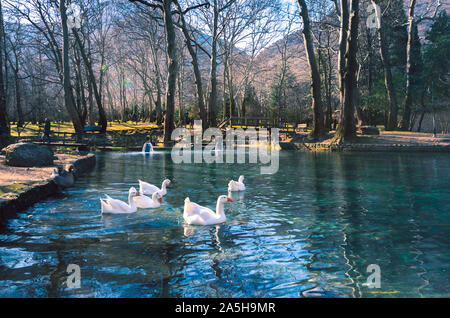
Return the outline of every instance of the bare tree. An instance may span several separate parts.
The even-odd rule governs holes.
[[[387,123],[386,130],[393,130],[397,127],[398,104],[395,91],[395,87],[392,76],[390,56],[389,47],[386,39],[384,21],[381,10],[376,10],[376,13],[379,25],[378,26],[378,34],[380,46],[380,51],[381,57],[383,64],[385,76],[385,82],[386,90],[389,102],[389,110]],[[376,7],[380,5],[380,0],[371,0],[372,4]]]
[[[15,96],[17,116],[17,127],[22,127],[24,123],[24,118],[21,100],[21,95],[19,81],[20,81],[19,76],[20,69],[19,68],[19,61],[22,57],[21,46],[23,46],[23,36],[20,23],[15,24],[14,38],[14,42],[11,36],[6,36],[11,48],[10,53],[5,52],[5,56],[9,63],[13,71],[14,77],[14,82]]]
[[[94,75],[91,63],[85,51],[85,49],[76,29],[73,29],[73,33],[75,37],[77,43],[82,57],[86,67],[88,75],[88,80],[93,90],[99,113],[99,123],[101,127],[101,132],[105,134],[107,127],[107,120],[105,111],[103,107],[101,98],[96,81],[95,75]]]
[[[314,45],[310,21],[307,4],[304,0],[298,0],[298,4],[301,10],[300,12],[303,23],[303,37],[306,50],[307,58],[310,70],[312,102],[313,116],[313,129],[311,134],[316,140],[324,134],[324,125],[321,96],[321,80],[314,49]]]
[[[142,0],[128,0],[131,2],[139,2],[152,8],[162,10],[166,39],[167,68],[168,72],[165,99],[166,113],[164,123],[164,142],[169,142],[171,139],[171,134],[175,127],[174,124],[175,97],[176,85],[176,80],[178,65],[176,54],[176,45],[175,43],[176,39],[175,26],[173,18],[173,14],[183,14],[183,12],[172,11],[171,6],[174,0],[155,0],[155,3]],[[185,13],[199,6],[195,6],[185,10],[184,13]]]
[[[441,4],[440,0],[438,0],[428,5],[427,11],[420,17],[416,18],[415,14],[416,0],[410,0],[409,8],[408,13],[408,40],[406,50],[407,63],[406,66],[406,91],[404,104],[403,115],[401,120],[398,126],[400,130],[408,130],[410,126],[411,117],[412,95],[412,63],[413,65],[412,56],[412,48],[413,42],[414,30],[421,21],[428,20],[432,20],[436,17]],[[431,17],[427,16],[433,6],[435,7],[434,15]]]
[[[341,0],[341,20],[348,16],[350,17],[349,24],[348,35],[346,36],[345,53],[345,66],[341,75],[342,79],[340,85],[344,85],[341,89],[341,113],[340,122],[337,129],[335,138],[337,142],[344,142],[354,137],[356,133],[354,118],[355,109],[354,105],[356,89],[356,75],[358,67],[356,57],[358,49],[358,38],[359,16],[359,0],[351,0],[350,10],[344,0]],[[346,24],[341,22],[341,27],[345,28]],[[342,29],[340,34],[346,30]],[[347,10],[349,10],[349,14],[347,14]],[[339,44],[343,47],[342,43]],[[342,52],[340,49],[340,55]]]
[[[1,0],[0,1],[0,128],[2,132],[0,136],[2,139],[4,135],[8,136],[10,133],[9,125],[7,116],[6,103],[5,83],[4,82],[3,66],[4,38],[5,34],[4,33],[3,10]],[[3,140],[0,140],[0,144],[3,144]]]
[[[207,113],[205,108],[204,99],[202,79],[198,60],[197,51],[195,50],[189,27],[186,22],[184,10],[182,10],[181,6],[177,0],[174,0],[178,10],[180,12],[179,19],[180,23],[176,25],[178,25],[182,32],[185,38],[185,42],[190,55],[192,60],[191,62],[193,67],[194,73],[195,82],[197,91],[197,106],[199,110],[202,123],[204,129],[208,124],[208,120]],[[205,6],[209,8],[209,3],[206,3]]]
[[[60,0],[59,5],[61,20],[63,43],[62,51],[63,53],[62,60],[63,82],[65,105],[67,110],[72,120],[75,131],[79,136],[83,131],[83,124],[74,104],[74,99],[70,75],[69,52],[69,39],[66,10],[65,0]]]

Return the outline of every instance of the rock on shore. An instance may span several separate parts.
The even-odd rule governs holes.
[[[41,146],[36,145],[32,143],[17,143],[8,146],[2,150],[5,154],[5,164],[10,166],[25,167],[40,167],[49,166],[53,165],[54,155],[51,149]]]

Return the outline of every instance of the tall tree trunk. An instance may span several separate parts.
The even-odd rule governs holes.
[[[423,120],[426,112],[425,103],[425,95],[426,91],[427,90],[423,89],[421,95],[421,107],[422,109],[418,125],[417,132],[419,132],[421,131],[422,123]]]
[[[88,109],[88,122],[90,126],[94,126],[95,124],[94,105],[94,101],[92,85],[91,81],[89,79],[89,72],[85,66],[85,74],[87,79],[88,91],[88,100],[89,104]],[[88,50],[87,48],[88,54],[88,59],[91,60],[91,47],[89,37],[87,38],[88,46]],[[102,80],[103,72],[102,68],[100,68],[100,81]],[[100,96],[101,100],[101,104],[104,105],[104,100]],[[103,53],[101,58],[102,60],[101,65],[103,65]],[[100,85],[100,92],[101,90],[101,82]]]
[[[17,127],[22,127],[24,123],[23,112],[21,102],[21,97],[19,85],[19,76],[18,72],[19,72],[18,58],[16,54],[16,59],[14,73],[15,90],[16,102],[16,106],[18,118]]]
[[[110,86],[110,76],[107,76],[106,79],[106,91],[108,99],[109,108],[111,121],[112,120],[114,121],[116,115],[114,111],[115,107],[113,98],[111,93]]]
[[[366,28],[367,47],[368,49],[368,64],[367,79],[367,83],[369,94],[369,96],[372,91],[373,85],[374,72],[373,67],[374,53],[372,47],[373,49],[373,38],[369,28]]]
[[[160,125],[161,124],[163,120],[162,115],[162,98],[160,77],[157,74],[156,79],[156,99],[155,103],[156,119],[158,125]]]
[[[150,90],[149,89],[146,93],[146,94],[148,98],[149,103],[148,114],[148,121],[151,122],[152,122],[154,118],[153,117],[153,105],[152,107],[153,101],[152,94]]]
[[[88,79],[87,83],[88,85],[88,104],[89,102],[88,111],[88,121],[89,125],[93,126],[95,125],[94,108],[93,94],[92,85],[91,81]],[[87,73],[87,78],[89,78],[89,75]]]
[[[399,129],[403,130],[407,130],[409,126],[410,122],[411,113],[412,97],[412,48],[414,25],[414,15],[416,0],[411,0],[409,10],[408,33],[408,38],[406,50],[407,61],[406,72],[406,93],[405,97],[403,115],[401,120],[399,124]]]
[[[162,123],[162,101],[161,94],[162,96],[161,89],[161,73],[159,67],[157,49],[154,43],[152,42],[151,41],[150,46],[151,52],[153,60],[155,75],[156,97],[155,104],[156,120],[158,126]]]
[[[390,61],[390,56],[389,49],[386,38],[381,13],[376,10],[377,18],[379,22],[379,27],[378,34],[379,38],[381,59],[383,64],[385,75],[385,84],[388,98],[389,102],[389,110],[387,123],[386,130],[394,130],[397,125],[398,105],[395,90],[395,86],[393,81],[391,68]],[[378,5],[376,0],[370,0],[374,6]]]
[[[359,127],[363,126],[367,124],[365,119],[364,114],[360,106],[360,95],[359,80],[362,66],[360,65],[359,65],[357,73],[356,78],[353,96],[353,101],[356,112],[356,116],[358,121],[358,125]]]
[[[326,109],[324,112],[324,132],[328,131],[330,130],[331,122],[331,99],[329,87],[329,68],[332,66],[326,63],[328,63],[328,54],[326,59],[323,52],[320,49],[318,53],[319,57],[319,64],[322,65],[323,79],[325,93],[325,97],[326,103],[325,102]]]
[[[366,122],[365,124],[364,116],[363,112],[360,106],[360,91],[358,85],[355,88],[354,86],[353,99],[354,97],[353,103],[355,108],[357,121],[357,125],[358,127],[365,126]]]
[[[185,38],[185,42],[189,53],[191,57],[191,63],[193,67],[195,83],[197,92],[197,105],[200,113],[200,117],[202,121],[203,128],[205,129],[208,125],[208,118],[204,102],[203,90],[201,74],[199,66],[198,61],[197,53],[192,44],[192,40],[186,23],[183,14],[180,15],[181,26],[181,30]],[[181,7],[178,2],[179,1],[174,1],[179,11],[182,12]]]
[[[313,129],[311,134],[313,138],[318,139],[324,134],[324,124],[322,107],[321,96],[321,82],[320,75],[315,55],[312,33],[307,5],[305,0],[298,0],[298,3],[301,10],[300,14],[303,22],[303,37],[306,50],[307,58],[310,69],[311,90],[312,98],[313,120]]]
[[[120,118],[121,121],[125,121],[125,109],[123,99],[124,101],[124,88],[123,90],[124,84],[124,78],[123,71],[120,67],[119,72],[119,99],[121,115]]]
[[[222,120],[226,120],[226,119],[231,117],[230,114],[229,100],[229,98],[225,89],[223,89],[223,113]],[[225,59],[224,63],[223,72],[223,83],[226,83],[226,73],[227,69],[226,65],[227,61]]]
[[[104,68],[104,62],[105,64],[104,58],[105,60],[104,53],[104,47],[102,48],[101,57],[100,69],[99,84],[99,93],[101,101],[101,105],[102,103],[106,116],[105,101],[105,97],[103,93],[104,81],[104,79],[106,68]]]
[[[10,134],[9,121],[8,123],[6,104],[5,81],[4,83],[3,64],[4,43],[3,39],[5,35],[4,32],[4,26],[3,17],[2,4],[0,0],[0,129],[2,130],[2,134],[0,136],[1,140],[0,141],[0,145],[4,143],[3,136],[9,136]]]
[[[60,12],[63,37],[63,49],[62,47],[63,55],[62,60],[63,78],[63,82],[64,96],[65,106],[72,120],[75,131],[80,139],[83,131],[83,124],[81,120],[80,116],[76,109],[74,102],[74,98],[71,84],[70,79],[69,50],[69,36],[68,31],[66,9],[65,0],[60,0],[59,3]]]
[[[174,117],[175,101],[176,85],[177,67],[176,48],[175,41],[176,37],[171,8],[172,0],[163,0],[163,11],[166,34],[167,67],[168,71],[165,100],[166,106],[166,112],[164,126],[164,142],[169,142],[171,139],[171,135],[174,129]]]
[[[331,52],[330,37],[328,37],[328,46],[327,50],[328,64],[328,68],[327,89],[327,117],[328,123],[326,127],[328,131],[332,129],[332,84],[333,70],[332,57]]]
[[[230,115],[231,117],[238,116],[235,97],[234,98],[233,80],[232,69],[230,64],[229,57],[227,57],[228,62],[227,63],[227,69],[226,73],[227,77],[227,81],[226,81],[228,88],[229,99],[230,105]],[[243,114],[241,117],[245,117]],[[224,81],[224,85],[225,87],[225,83]]]
[[[184,124],[185,120],[183,102],[183,85],[184,65],[184,59],[185,58],[181,57],[180,69],[179,74],[177,78],[178,85],[179,113],[178,126],[182,126]]]
[[[217,66],[217,39],[218,17],[218,11],[217,0],[213,0],[213,26],[212,43],[210,63],[210,72],[209,87],[210,89],[208,105],[209,111],[209,127],[216,127],[217,97],[217,76],[216,72]]]
[[[336,140],[339,142],[343,142],[354,137],[356,133],[354,118],[355,107],[354,106],[357,82],[356,84],[356,75],[358,66],[356,57],[358,49],[358,35],[359,13],[359,0],[351,0],[349,29],[347,39],[345,58],[345,67],[343,77],[343,89],[341,92],[341,100],[342,104],[341,119],[336,134]],[[341,11],[341,18],[343,18],[345,14]],[[346,10],[343,6],[341,10]]]
[[[340,34],[339,43],[338,66],[338,77],[340,96],[340,103],[342,108],[343,103],[344,89],[345,86],[344,81],[344,76],[346,64],[345,57],[346,52],[347,48],[347,42],[349,23],[349,6],[347,0],[340,0]]]
[[[107,120],[105,111],[102,104],[101,99],[94,74],[92,68],[91,63],[88,58],[84,50],[84,47],[79,37],[78,33],[74,28],[73,32],[81,54],[89,75],[88,80],[91,83],[98,109],[99,113],[99,123],[101,127],[101,133],[105,133],[107,129]]]
[[[83,80],[81,68],[81,61],[75,47],[74,49],[74,59],[75,71],[75,94],[76,98],[75,101],[82,123],[85,123],[87,118],[88,112],[85,95]]]

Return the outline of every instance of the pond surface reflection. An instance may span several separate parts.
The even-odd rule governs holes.
[[[160,152],[149,155],[138,153],[97,153],[97,167],[61,195],[39,203],[10,220],[0,231],[0,296],[5,297],[365,297],[450,297],[450,163],[448,154],[410,154],[376,153],[365,154],[280,152],[280,171],[273,175],[261,175],[257,164],[174,164],[169,153]],[[101,215],[99,198],[106,194],[126,201],[129,186],[137,186],[137,180],[141,179],[159,186],[164,178],[174,181],[160,208],[144,210],[128,215]],[[237,179],[240,174],[245,175],[247,190],[243,193],[232,193],[234,202],[226,205],[227,223],[217,226],[187,226],[182,217],[184,198],[189,196],[192,201],[214,209],[218,195],[227,193],[228,180]],[[81,288],[68,290],[66,284],[68,264],[78,264],[81,269]],[[371,263],[381,267],[381,289],[370,289],[365,285],[369,274],[366,270]]]

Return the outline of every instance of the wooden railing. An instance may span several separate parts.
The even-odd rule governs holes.
[[[29,135],[21,137],[19,133],[18,139],[19,138],[23,140],[39,144],[43,144],[67,146],[73,146],[77,147],[81,146],[94,145],[95,147],[95,142],[96,138],[94,133],[83,133],[79,137],[76,133],[51,131],[49,137],[50,135],[50,143],[47,138],[43,138],[43,133],[40,129],[37,134]]]
[[[229,122],[231,127],[235,127],[238,126],[244,128],[252,127],[271,128],[276,126],[274,120],[270,119],[271,118],[253,117],[231,117]]]
[[[231,117],[228,121],[224,123],[228,124],[228,122],[230,127],[238,127],[247,128],[251,127],[256,128],[268,128],[266,129],[274,128],[278,128],[281,130],[295,132],[297,129],[306,130],[308,125],[304,124],[293,123],[285,121],[278,121],[270,118],[256,117]]]

